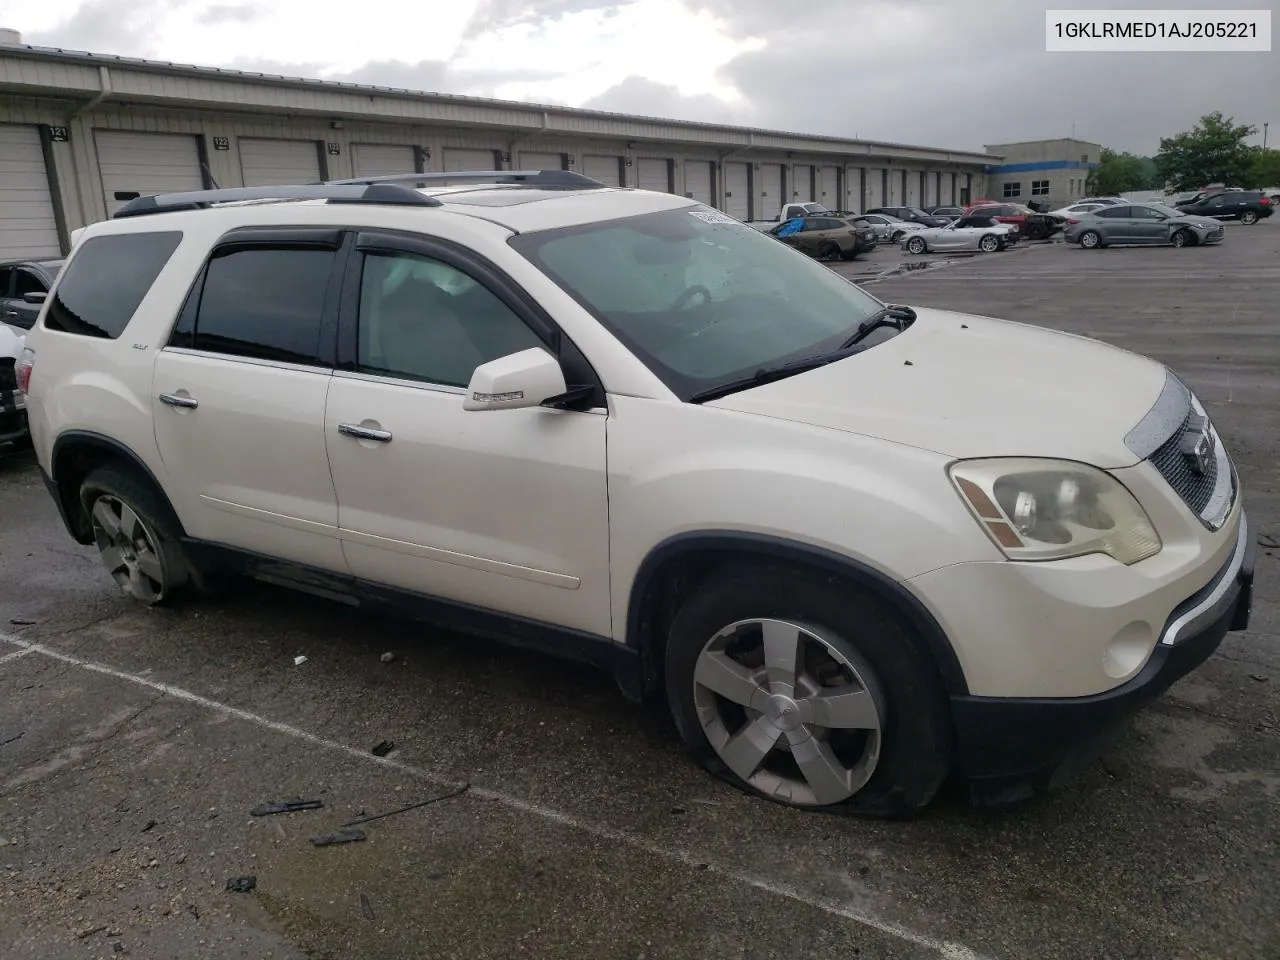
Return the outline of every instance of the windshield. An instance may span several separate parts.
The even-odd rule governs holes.
[[[722,213],[700,205],[638,216],[513,236],[508,242],[594,315],[682,399],[774,365],[836,348],[861,320],[884,305],[825,266],[785,244]]]

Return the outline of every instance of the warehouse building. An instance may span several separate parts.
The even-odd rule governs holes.
[[[779,132],[251,73],[28,46],[12,31],[0,31],[0,259],[65,254],[72,229],[105,218],[135,196],[216,187],[269,185],[396,173],[490,169],[574,169],[608,184],[673,192],[705,202],[743,220],[776,218],[783,201],[819,201],[835,209],[854,211],[887,204],[951,204],[982,196],[989,154]]]
[[[1101,144],[1068,138],[989,145],[985,149],[1003,162],[987,167],[988,198],[999,201],[1047,203],[1050,210],[1071,204],[1088,194],[1087,180],[1090,173],[1100,166]]]

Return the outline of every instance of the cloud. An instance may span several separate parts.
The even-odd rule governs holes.
[[[247,23],[257,19],[259,11],[249,4],[234,5],[222,4],[215,4],[197,14],[197,21],[204,24],[216,24],[228,22]]]
[[[980,149],[984,144],[1072,136],[1135,152],[1155,152],[1160,138],[1187,129],[1212,109],[1256,125],[1280,116],[1278,54],[1046,53],[1044,10],[1104,7],[1098,0],[853,0],[802,8],[777,0],[454,0],[425,14],[422,0],[379,0],[379,17],[350,19],[339,28],[306,0],[5,0],[7,23],[26,30],[30,43],[414,89],[580,106],[619,112],[961,149]],[[1161,9],[1168,0],[1124,0],[1127,8]],[[1232,9],[1239,0],[1196,0],[1199,8]]]

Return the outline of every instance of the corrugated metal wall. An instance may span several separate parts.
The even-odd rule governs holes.
[[[776,216],[778,205],[792,190],[792,170],[800,169],[807,193],[813,188],[815,168],[832,166],[832,157],[819,155],[786,157],[785,150],[737,152],[732,162],[749,163],[750,203],[742,203],[740,174],[732,203],[726,203],[725,155],[708,146],[678,142],[691,134],[682,128],[670,144],[548,135],[513,141],[511,133],[395,122],[332,121],[219,112],[104,105],[67,121],[79,103],[1,95],[0,123],[43,125],[54,132],[48,153],[54,163],[47,173],[68,230],[103,218],[116,203],[104,188],[102,159],[95,141],[95,131],[146,132],[190,135],[197,144],[201,170],[207,181],[225,187],[242,185],[245,175],[243,143],[254,140],[305,141],[315,146],[323,175],[335,180],[384,170],[386,162],[373,163],[372,157],[414,156],[426,172],[443,170],[446,151],[490,151],[504,168],[515,166],[511,159],[533,155],[543,164],[552,153],[570,170],[583,170],[588,157],[618,158],[622,185],[639,185],[639,157],[659,158],[672,164],[675,193],[689,193],[685,170],[691,163],[697,192],[703,194],[709,168],[711,204],[765,218]],[[841,192],[848,202],[834,205],[856,210],[862,198],[861,168],[868,169],[867,204],[876,195],[880,171],[891,165],[881,159],[860,157],[838,163],[845,170]],[[935,169],[960,172],[961,183],[973,171],[954,164],[939,164]],[[981,196],[983,176],[973,174],[974,196]],[[112,169],[113,185],[122,171]]]

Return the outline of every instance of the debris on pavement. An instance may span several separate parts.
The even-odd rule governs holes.
[[[361,892],[359,898],[362,916],[367,920],[374,921],[376,917],[369,898],[366,893]]]
[[[1257,682],[1266,682],[1270,679],[1268,676],[1260,674],[1250,674],[1250,678]]]
[[[306,662],[309,658],[304,655],[299,655],[294,658],[294,665],[299,666]]]
[[[337,833],[332,835],[311,837],[311,842],[316,846],[323,846],[363,841],[367,838],[363,831],[357,830],[342,829]]]
[[[375,746],[371,751],[374,756],[380,757],[386,757],[394,748],[394,743],[390,741],[382,741]]]
[[[256,876],[243,876],[245,877],[229,878],[226,882],[225,891],[243,893],[250,892],[256,888]]]
[[[383,813],[369,816],[361,817],[342,825],[345,828],[386,818],[429,805],[436,802],[455,797],[467,791],[470,786],[468,782],[454,791],[434,797]]]
[[[392,663],[395,659],[395,654],[389,651],[383,653],[380,658],[382,663]]]
[[[107,930],[108,925],[102,924],[81,931],[76,934],[76,939],[84,939],[97,933]]]
[[[26,731],[19,731],[19,732],[0,741],[0,747],[16,741],[23,737]]]
[[[153,820],[148,820],[140,832],[148,832],[158,825],[157,821]]]
[[[267,802],[254,807],[250,812],[252,816],[258,817],[276,814],[318,809],[323,808],[323,801],[317,800],[292,799],[282,802]]]
[[[38,621],[32,619],[17,617],[10,618],[9,623],[16,626],[25,626],[36,625]]]

